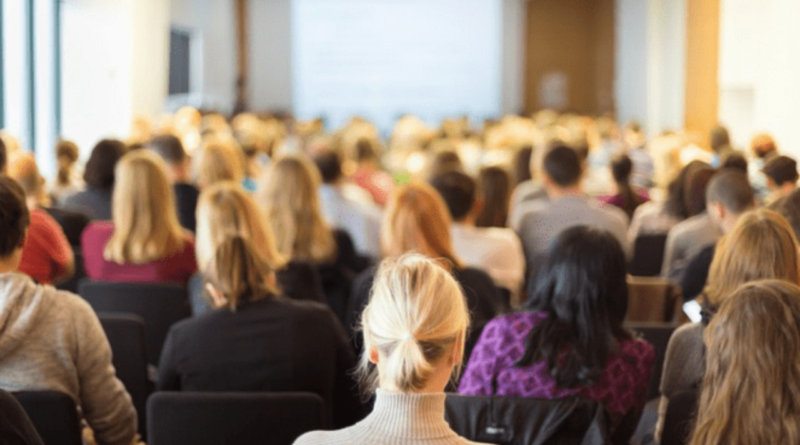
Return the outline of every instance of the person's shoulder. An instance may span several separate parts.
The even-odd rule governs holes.
[[[345,435],[343,431],[339,430],[340,431],[313,431],[305,433],[295,440],[294,445],[315,445],[320,444],[333,445],[349,443],[345,441]]]
[[[620,342],[622,351],[627,355],[632,357],[638,361],[651,362],[655,361],[655,349],[653,345],[645,340],[641,339],[627,339]]]
[[[484,270],[472,267],[462,267],[454,270],[454,275],[459,282],[464,286],[470,286],[474,287],[481,286],[494,286],[494,283],[490,276]]]
[[[114,232],[114,225],[112,221],[95,221],[86,226],[84,233],[93,234],[102,234],[106,233],[110,234]]]

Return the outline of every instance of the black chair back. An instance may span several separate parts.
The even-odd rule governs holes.
[[[79,285],[79,293],[92,307],[98,313],[129,313],[138,315],[144,320],[146,328],[146,349],[149,364],[157,365],[166,336],[171,325],[191,315],[186,288],[182,285],[170,283],[120,283],[98,282],[87,280],[82,280]]]
[[[640,334],[643,339],[653,345],[655,352],[655,360],[650,385],[648,391],[648,400],[659,397],[660,393],[660,383],[662,375],[667,346],[670,338],[676,328],[674,325],[661,323],[630,323],[625,326]]]
[[[547,445],[551,444],[566,445],[601,445],[610,443],[605,409],[595,401],[570,398],[549,400],[543,399],[490,396],[465,396],[454,394],[448,394],[446,402],[446,419],[454,431],[468,440],[503,445]]]
[[[290,445],[305,432],[322,429],[325,425],[325,403],[320,396],[310,393],[269,393],[159,392],[152,395],[148,401],[148,445],[213,445],[226,444],[249,445]]]
[[[660,276],[663,260],[667,234],[648,234],[646,235],[639,235],[634,242],[634,251],[632,260],[629,269],[630,274],[636,276]]]
[[[110,344],[112,352],[112,360],[117,376],[131,396],[133,404],[138,414],[139,432],[146,440],[146,402],[148,397],[153,390],[153,383],[148,379],[145,331],[145,322],[140,316],[132,314],[99,314],[99,319]]]
[[[69,279],[63,282],[56,284],[57,289],[71,292],[77,294],[79,283],[86,278],[83,256],[80,250],[76,249],[74,252],[75,272]]]
[[[0,389],[0,436],[3,440],[2,443],[12,445],[45,445],[22,406],[12,394]]]
[[[82,434],[80,420],[75,402],[66,394],[54,391],[20,391],[12,393],[22,406],[45,445],[82,445]]]
[[[699,397],[699,393],[695,391],[686,391],[678,394],[670,398],[662,430],[661,445],[683,445],[687,443],[696,417],[697,406]]]

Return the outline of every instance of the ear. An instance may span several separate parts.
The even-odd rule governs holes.
[[[227,298],[224,297],[211,283],[207,283],[205,288],[208,293],[211,297],[215,307],[219,308],[225,306],[227,303]]]
[[[379,361],[379,356],[377,348],[377,347],[372,346],[369,350],[369,361],[372,363],[377,365]]]
[[[724,219],[726,214],[724,206],[720,203],[713,202],[711,203],[707,203],[707,210],[712,219],[718,224]]]

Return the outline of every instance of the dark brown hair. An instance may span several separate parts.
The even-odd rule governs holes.
[[[24,239],[27,229],[30,224],[30,214],[26,202],[25,194],[20,186],[12,179],[4,175],[0,175],[0,235],[0,258],[8,258],[20,246]]]

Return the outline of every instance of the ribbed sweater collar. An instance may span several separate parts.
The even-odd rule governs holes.
[[[449,437],[455,434],[444,419],[445,403],[445,393],[397,393],[377,389],[376,400],[372,413],[363,422],[363,426],[367,428],[372,432],[391,437],[416,440]]]

